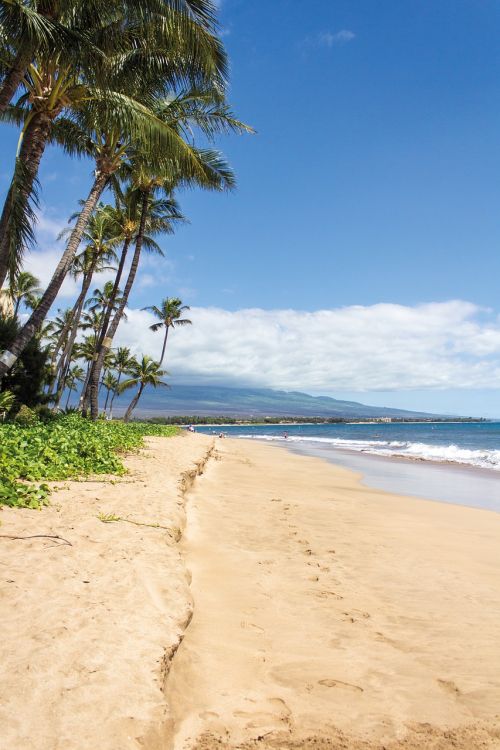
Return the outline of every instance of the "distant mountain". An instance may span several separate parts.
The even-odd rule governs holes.
[[[250,417],[281,416],[362,418],[367,417],[388,417],[413,418],[438,416],[422,412],[415,412],[385,407],[368,406],[356,402],[339,400],[326,396],[316,397],[300,392],[290,392],[267,389],[235,388],[212,386],[189,386],[177,385],[170,389],[145,390],[135,416],[177,416],[184,415]],[[119,398],[117,413],[125,408],[129,400],[128,395]]]

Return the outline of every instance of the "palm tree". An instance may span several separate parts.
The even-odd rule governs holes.
[[[90,217],[102,193],[114,174],[132,152],[135,137],[135,150],[140,144],[142,159],[156,159],[155,153],[167,153],[171,170],[174,163],[179,172],[179,177],[184,183],[209,182],[218,173],[218,185],[225,170],[229,174],[231,170],[224,169],[222,160],[212,152],[202,152],[187,144],[178,134],[173,126],[160,120],[152,111],[143,106],[134,110],[128,98],[124,113],[131,116],[126,120],[123,116],[124,108],[117,108],[115,118],[122,116],[122,127],[114,130],[110,124],[109,134],[103,136],[95,128],[106,126],[106,121],[97,116],[92,125],[93,139],[82,135],[85,145],[83,150],[95,153],[96,165],[94,182],[69,238],[68,244],[42,297],[40,303],[9,347],[0,357],[0,379],[12,368],[20,354],[45,318],[59,291],[72,263]],[[137,260],[132,276],[132,284],[137,269],[138,257],[142,248],[152,186],[144,192],[145,200],[141,204],[140,242],[138,234],[136,241]],[[232,180],[232,174],[224,180],[225,188]],[[124,128],[129,137],[124,144]]]
[[[95,289],[91,297],[88,298],[85,303],[85,307],[92,313],[98,313],[102,315],[103,319],[106,312],[109,308],[112,312],[118,307],[122,300],[121,293],[118,288],[116,296],[113,295],[114,287],[114,281],[109,281],[104,284],[102,289]]]
[[[113,391],[113,394],[118,386],[118,379],[111,372],[107,372],[102,381],[102,385],[103,385],[107,392],[106,397],[104,408],[104,412],[106,413],[110,396]]]
[[[162,191],[167,199],[171,198],[174,188],[181,186],[198,186],[205,189],[222,191],[232,189],[235,184],[234,174],[220,153],[209,149],[198,149],[192,145],[192,153],[198,156],[198,169],[194,174],[172,159],[171,153],[158,151],[153,162],[139,152],[132,161],[131,182],[136,188],[140,197],[140,223],[135,242],[135,251],[123,295],[124,299],[109,326],[103,325],[97,360],[93,366],[89,383],[90,393],[91,413],[94,420],[98,415],[98,390],[99,376],[105,352],[109,349],[123,314],[138,268],[152,198]],[[157,101],[154,110],[158,119],[169,124],[187,142],[192,140],[192,127],[198,128],[204,136],[213,139],[216,133],[231,131],[236,132],[254,132],[251,128],[235,118],[218,91],[212,87],[203,90],[191,89],[174,99]]]
[[[73,358],[77,361],[81,360],[86,363],[85,376],[79,401],[79,406],[81,407],[83,403],[83,398],[90,374],[91,366],[96,350],[96,339],[94,334],[85,337],[82,342],[78,342],[73,349]],[[56,401],[56,407],[58,404]]]
[[[69,316],[52,352],[51,364],[54,368],[60,350],[63,349],[56,371],[59,375],[59,389],[63,385],[66,372],[68,368],[72,350],[79,327],[85,301],[94,273],[113,269],[108,263],[116,258],[113,248],[118,240],[113,234],[114,225],[110,220],[105,206],[100,204],[90,219],[87,227],[83,234],[86,245],[84,250],[74,258],[70,272],[71,276],[76,279],[82,277],[81,290],[74,304],[71,316]],[[59,236],[64,236],[71,230],[66,230]]]
[[[39,279],[29,272],[21,272],[10,286],[10,294],[14,304],[14,316],[17,317],[21,303],[23,302],[29,306],[30,302],[34,300],[35,296],[41,292]]]
[[[96,340],[102,325],[103,315],[102,311],[94,310],[89,312],[85,312],[82,317],[80,325],[81,330],[86,331],[92,330],[96,338]]]
[[[0,288],[8,271],[12,279],[19,270],[24,247],[34,241],[33,223],[36,216],[30,205],[30,197],[36,200],[35,183],[45,146],[52,140],[58,122],[83,111],[95,116],[97,107],[108,123],[101,122],[99,130],[104,133],[108,128],[123,129],[112,111],[121,110],[118,120],[123,118],[124,109],[138,109],[128,95],[129,91],[142,92],[145,100],[168,87],[177,86],[187,80],[198,83],[212,81],[223,88],[226,72],[225,52],[215,34],[215,21],[210,0],[168,0],[162,3],[152,0],[116,2],[103,0],[58,2],[47,0],[36,4],[46,6],[48,18],[55,19],[65,43],[20,44],[20,61],[13,52],[11,69],[17,69],[15,90],[20,83],[24,93],[15,105],[3,113],[8,120],[22,126],[21,135],[13,178],[0,219]],[[0,18],[0,35],[15,48],[15,26],[10,19]],[[10,0],[2,0],[0,10],[27,4]],[[35,20],[42,29],[46,18]],[[66,42],[82,38],[85,44]],[[46,29],[45,39],[52,30]],[[19,80],[19,67],[23,73]]]
[[[129,373],[136,362],[135,358],[131,354],[130,349],[126,347],[120,347],[114,352],[111,367],[115,372],[117,380],[116,383],[111,400],[110,407],[110,416],[112,412],[114,400],[119,391],[120,384],[123,373]]]
[[[0,114],[5,111],[22,81],[29,64],[38,51],[46,52],[50,49],[65,47],[71,48],[85,43],[85,37],[76,29],[71,30],[59,22],[57,16],[57,4],[48,2],[40,3],[12,2],[12,0],[1,0],[0,5],[0,38],[3,46],[2,65],[0,69],[2,76],[0,87]],[[88,53],[91,47],[86,44]]]
[[[68,372],[66,376],[65,382],[65,386],[68,390],[68,395],[65,406],[66,410],[68,407],[71,393],[77,390],[76,382],[82,382],[84,378],[85,372],[83,368],[75,364]]]
[[[144,355],[140,362],[136,362],[132,372],[132,377],[122,383],[120,387],[120,393],[133,387],[139,386],[137,391],[128,407],[124,417],[124,422],[128,422],[134,409],[135,409],[145,388],[150,385],[156,388],[160,386],[169,387],[161,378],[169,373],[161,369],[159,363],[153,360],[150,356]]]
[[[184,311],[190,310],[190,306],[182,305],[181,299],[173,297],[162,300],[161,307],[153,306],[142,308],[153,313],[158,318],[159,322],[150,326],[150,330],[155,332],[164,327],[165,332],[162,351],[159,363],[161,365],[163,361],[166,347],[169,330],[177,326],[192,325],[192,320],[182,318]]]

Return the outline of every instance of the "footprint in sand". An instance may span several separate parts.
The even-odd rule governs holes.
[[[333,598],[337,600],[342,600],[344,597],[337,593],[333,591],[323,590],[324,591],[315,592],[315,594],[318,598],[325,599]]]
[[[243,629],[254,629],[259,631],[263,633],[265,633],[265,629],[253,623],[242,621],[240,623],[240,627]]]
[[[367,612],[359,610],[353,610],[349,612],[343,612],[343,621],[349,621],[352,623],[358,622],[358,619],[368,619],[372,616]]]
[[[457,696],[457,697],[461,695],[461,691],[460,690],[455,683],[451,680],[437,679],[437,684],[447,692]]]
[[[364,692],[362,687],[354,684],[339,680],[335,679],[323,679],[318,681],[318,684],[328,688],[335,687],[344,688],[352,690],[356,692]]]

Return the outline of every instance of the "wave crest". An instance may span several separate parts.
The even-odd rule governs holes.
[[[337,438],[307,437],[290,435],[286,440],[282,436],[272,435],[250,435],[240,434],[239,438],[254,439],[276,442],[297,443],[318,443],[327,444],[340,449],[389,457],[397,457],[417,460],[447,463],[454,463],[500,471],[500,450],[485,449],[479,450],[465,449],[454,444],[446,445],[435,445],[419,442],[415,442],[372,440],[353,440]]]

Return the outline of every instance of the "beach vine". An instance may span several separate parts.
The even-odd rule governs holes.
[[[0,504],[11,506],[37,509],[48,503],[51,489],[46,482],[81,478],[97,474],[123,475],[126,471],[122,459],[123,452],[136,450],[143,446],[143,439],[147,436],[171,436],[177,433],[177,428],[149,424],[99,420],[94,422],[75,414],[57,417],[47,423],[40,423],[27,426],[12,423],[0,425]]]

